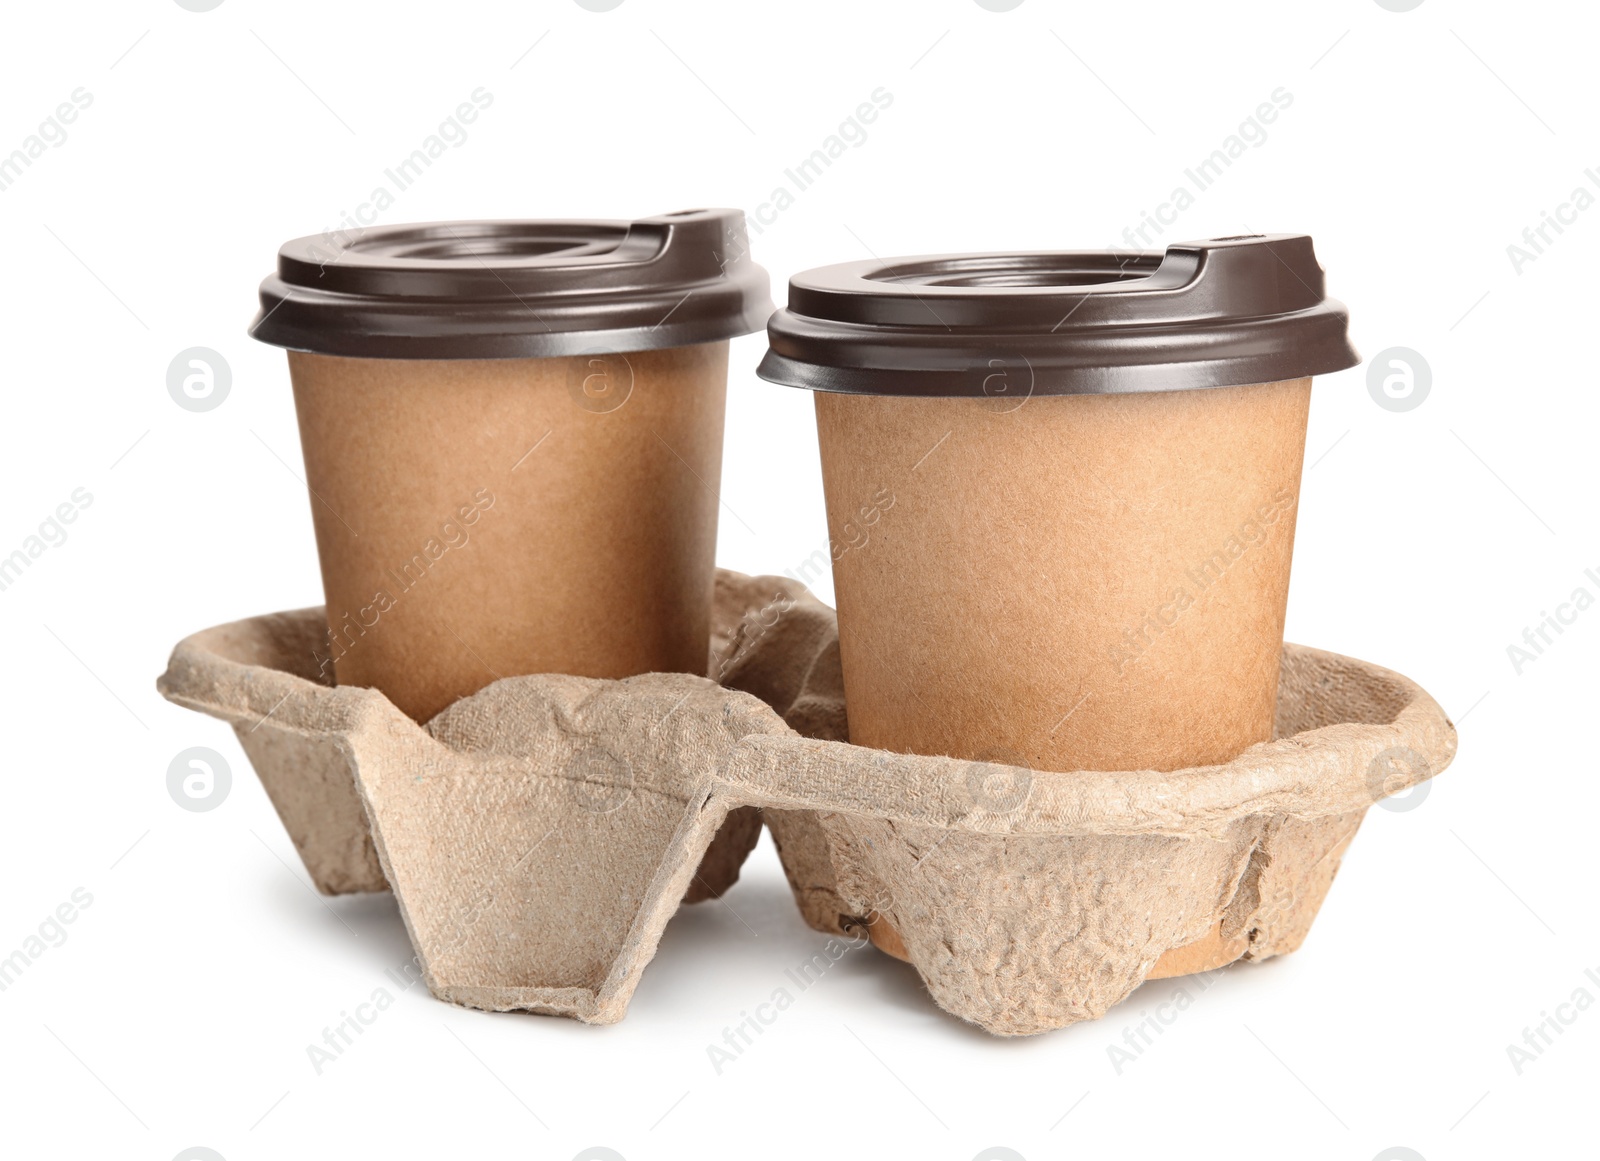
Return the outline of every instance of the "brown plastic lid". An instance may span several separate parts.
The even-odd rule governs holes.
[[[328,355],[412,359],[472,359],[565,356],[594,350],[629,351],[681,346],[721,340],[758,331],[772,311],[768,275],[748,255],[744,215],[738,210],[705,208],[631,221],[461,221],[391,226],[294,239],[279,250],[278,270],[260,285],[261,307],[249,334],[269,344]]]
[[[805,271],[790,280],[789,304],[768,323],[769,349],[757,372],[768,381],[820,391],[881,395],[952,396],[1079,394],[1191,389],[1277,381],[1344,369],[1360,361],[1348,337],[1344,305],[1327,297],[1310,236],[1279,234],[1222,238],[1171,245],[1164,254],[1075,251],[949,255],[853,262]]]

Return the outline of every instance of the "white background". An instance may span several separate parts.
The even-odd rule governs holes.
[[[1401,1145],[1431,1160],[1578,1153],[1600,1059],[1600,1004],[1517,1073],[1506,1048],[1581,987],[1600,1001],[1593,830],[1600,804],[1592,739],[1600,611],[1588,611],[1519,676],[1506,649],[1600,567],[1594,512],[1596,210],[1588,210],[1518,273],[1506,249],[1600,167],[1589,14],[1577,5],[1445,2],[1395,14],[1372,2],[979,6],[971,1],[689,5],[633,0],[601,15],[566,1],[446,4],[232,0],[198,15],[165,0],[10,6],[4,19],[0,153],[9,152],[80,85],[94,103],[0,198],[5,349],[0,556],[16,548],[78,487],[94,502],[1,598],[8,767],[0,836],[0,957],[19,947],[79,887],[94,901],[0,998],[0,1153],[167,1159],[196,1144],[227,1157],[484,1156],[568,1158],[599,1144],[628,1157],[903,1155],[964,1161],[995,1145],[1023,1155],[1372,1158]],[[162,702],[153,684],[177,638],[210,624],[322,600],[299,465],[284,356],[243,334],[280,241],[334,225],[479,85],[495,103],[383,218],[631,217],[712,204],[754,210],[878,86],[894,98],[870,132],[752,243],[776,287],[805,267],[880,253],[1112,245],[1281,85],[1294,103],[1158,242],[1256,230],[1310,231],[1364,356],[1406,345],[1432,366],[1432,395],[1403,415],[1373,402],[1363,367],[1320,379],[1314,394],[1288,637],[1394,667],[1422,683],[1460,723],[1460,757],[1415,810],[1371,810],[1307,944],[1294,956],[1224,972],[1148,1052],[1117,1072],[1106,1049],[1183,982],[1151,983],[1101,1021],[1022,1041],[995,1040],[938,1012],[907,967],[868,950],[850,954],[719,1077],[705,1049],[825,941],[802,924],[765,842],[728,898],[680,912],[620,1026],[455,1010],[412,988],[319,1077],[305,1049],[411,955],[390,897],[319,899],[228,728]],[[734,342],[724,498],[754,532],[724,516],[721,564],[781,573],[827,542],[809,396],[755,379],[761,336]],[[164,385],[172,356],[195,344],[216,348],[233,367],[231,396],[204,415],[179,409]],[[233,793],[210,814],[179,810],[164,786],[168,761],[194,744],[228,756]]]

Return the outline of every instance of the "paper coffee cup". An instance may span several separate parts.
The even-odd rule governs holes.
[[[815,391],[850,740],[859,745],[974,760],[966,785],[974,810],[1004,814],[1025,802],[1031,786],[984,776],[987,762],[1054,771],[1172,769],[1226,761],[1271,736],[1312,375],[1355,365],[1343,306],[1325,297],[1322,272],[1307,236],[1249,236],[1173,246],[1162,256],[1086,252],[961,255],[856,263],[805,272],[791,280],[789,307],[772,318],[762,377]],[[1154,964],[1153,979],[1231,963],[1245,944],[1217,931]],[[868,932],[881,950],[906,959],[905,946],[888,915],[871,915]]]
[[[1166,254],[1054,253],[952,256],[850,264],[807,272],[791,281],[789,308],[772,318],[762,377],[815,390],[850,737],[853,744],[1053,770],[1167,770],[1226,761],[1271,736],[1312,375],[1354,365],[1343,307],[1327,298],[1309,237],[1260,236],[1173,246]],[[987,802],[978,777],[975,807],[1005,812],[1005,794]]]
[[[766,275],[745,256],[743,218],[737,211],[696,211],[635,222],[467,222],[384,228],[353,237],[299,239],[282,247],[278,274],[264,282],[254,336],[287,348],[327,607],[329,639],[318,666],[341,684],[372,686],[419,721],[501,677],[547,671],[613,679],[651,671],[704,672],[709,647],[728,339],[758,328],[769,310]]]

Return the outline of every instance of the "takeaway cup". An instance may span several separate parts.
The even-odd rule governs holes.
[[[736,211],[706,209],[634,221],[494,221],[408,225],[290,241],[263,286],[253,336],[287,349],[327,607],[328,648],[313,666],[341,684],[375,687],[419,721],[502,676],[552,672],[613,679],[649,671],[706,672],[729,338],[757,330],[770,312],[767,276],[746,256],[743,216]]]
[[[771,319],[763,378],[814,390],[851,742],[861,745],[1058,771],[1169,769],[1223,762],[1271,737],[1312,375],[1355,365],[1344,307],[1326,297],[1310,237],[1281,235],[1215,239],[1133,256],[1100,251],[976,254],[860,262],[811,270],[792,279],[788,306]],[[1009,794],[976,780],[978,805],[1003,810]]]

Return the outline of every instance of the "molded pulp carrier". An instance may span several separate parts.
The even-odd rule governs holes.
[[[522,1009],[606,1024],[619,1020],[678,903],[718,896],[734,882],[765,817],[806,921],[823,932],[873,931],[874,941],[914,963],[939,1006],[998,1035],[1029,1034],[1099,1017],[1146,979],[1295,951],[1302,941],[1367,807],[1442,770],[1455,754],[1455,730],[1437,704],[1409,680],[1374,665],[1294,645],[1284,646],[1275,738],[1223,765],[1172,772],[1047,772],[849,746],[833,613],[792,580],[719,572],[710,679],[657,673],[619,681],[548,675],[504,678],[419,726],[375,690],[319,683],[325,628],[320,608],[263,616],[203,631],[178,644],[158,687],[170,700],[231,722],[319,890],[329,894],[393,889],[431,990],[442,1000],[490,1010]]]

